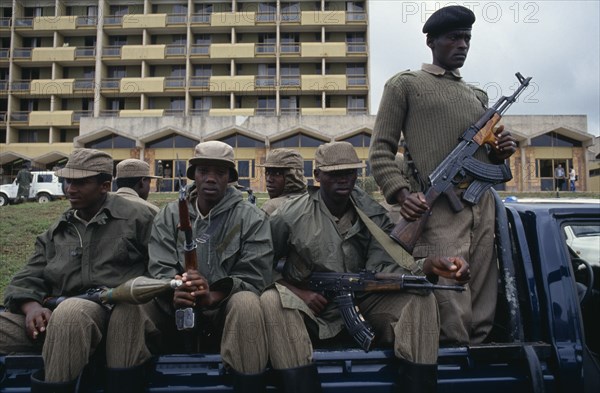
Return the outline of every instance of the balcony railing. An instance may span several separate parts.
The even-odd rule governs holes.
[[[121,51],[122,47],[120,46],[107,46],[103,48],[103,56],[120,57],[121,55]]]
[[[29,80],[15,80],[11,82],[11,91],[14,92],[29,92],[31,87],[31,81]]]
[[[276,12],[257,12],[255,15],[255,21],[258,22],[274,22],[276,19]]]
[[[93,26],[98,24],[98,20],[99,20],[97,16],[77,16],[76,22],[76,26]]]
[[[184,109],[165,109],[164,112],[164,116],[169,116],[182,117],[186,114],[185,113]]]
[[[11,122],[27,123],[29,120],[29,113],[31,112],[25,111],[16,111],[11,113],[10,118]]]
[[[185,77],[166,77],[165,80],[164,84],[165,88],[184,88],[185,86]]]
[[[300,86],[301,82],[300,80],[300,76],[281,76],[281,86]]]
[[[165,52],[166,56],[185,56],[186,52],[186,45],[174,44],[170,44],[166,46]]]
[[[11,18],[9,17],[0,17],[0,27],[9,27],[10,25]]]
[[[292,11],[294,12],[282,12],[281,15],[281,21],[284,22],[300,22],[301,18],[301,13],[296,11]]]
[[[100,113],[100,117],[119,117],[119,110],[101,110]]]
[[[255,79],[255,86],[258,87],[274,87],[276,84],[276,80],[275,76],[256,76]]]
[[[281,115],[295,116],[299,114],[300,113],[300,109],[298,108],[280,108]]]
[[[8,91],[8,87],[9,85],[7,80],[0,80],[0,92],[3,92]]]
[[[276,114],[276,109],[274,108],[256,108],[254,114],[258,116],[275,116]]]
[[[347,85],[350,86],[367,86],[367,80],[366,75],[347,75]]]
[[[355,107],[351,108],[346,108],[347,114],[358,115],[363,115],[367,114],[367,108],[363,107]]]
[[[77,47],[75,50],[75,57],[78,58],[84,58],[95,57],[96,53],[96,47]]]
[[[210,48],[210,44],[195,44],[191,46],[191,55],[209,55]]]
[[[203,88],[208,88],[209,86],[210,77],[206,76],[197,76],[193,77],[190,77],[190,87]]]
[[[85,78],[83,79],[77,79],[74,81],[73,88],[75,90],[81,91],[82,90],[93,90],[94,86],[94,79],[90,78]]]
[[[255,53],[258,54],[274,54],[276,51],[276,45],[274,44],[255,44]]]
[[[365,22],[367,19],[367,15],[365,12],[361,12],[347,11],[346,14],[346,22]]]
[[[191,22],[194,23],[199,23],[206,24],[210,23],[211,14],[209,13],[196,13],[198,14],[193,14],[191,17]]]
[[[120,82],[121,78],[106,78],[101,80],[101,88],[104,89],[119,89],[120,85]]]
[[[32,54],[32,49],[34,48],[15,48],[13,51],[13,58],[25,59],[30,58],[31,58]]]
[[[206,116],[209,114],[210,108],[192,108],[191,110],[190,108],[189,114],[192,116]]]
[[[299,54],[300,52],[300,44],[298,43],[282,43],[280,46],[280,50],[282,54]]]
[[[0,122],[2,123],[6,123],[7,119],[7,112],[5,111],[0,111]]]
[[[185,14],[168,14],[167,17],[167,25],[183,25],[187,23],[187,15]]]
[[[33,25],[33,17],[19,17],[15,19],[15,27],[32,27]]]
[[[367,51],[367,47],[366,43],[357,42],[355,43],[346,43],[347,47],[347,52],[350,53],[365,53],[365,55]]]
[[[104,25],[107,26],[118,26],[122,25],[122,16],[109,15],[109,16],[104,17]]]
[[[9,54],[10,52],[8,48],[0,48],[0,59],[7,59],[9,58]]]
[[[75,110],[77,111],[73,111],[73,121],[75,122],[79,122],[82,117],[93,117],[93,110]]]

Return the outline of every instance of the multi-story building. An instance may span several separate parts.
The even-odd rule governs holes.
[[[369,86],[368,1],[194,0],[4,0],[0,4],[0,173],[3,182],[11,181],[24,160],[37,168],[51,169],[63,165],[73,147],[91,147],[106,150],[118,161],[131,157],[141,158],[150,163],[155,172],[164,174],[163,190],[174,190],[177,183],[172,177],[183,170],[198,141],[220,139],[234,146],[241,184],[264,190],[264,175],[257,167],[271,147],[297,147],[305,158],[305,173],[311,179],[315,149],[319,144],[333,140],[347,140],[354,144],[361,158],[366,162],[374,118],[370,113]],[[565,135],[573,144],[573,151],[554,158],[567,161],[568,157],[581,156],[590,139],[579,118],[575,123],[557,124],[543,132]],[[543,188],[541,179],[528,183],[521,179],[514,182],[517,189]],[[537,127],[514,130],[526,139]],[[575,159],[579,169],[585,170],[585,161]],[[369,176],[369,166],[360,175]]]

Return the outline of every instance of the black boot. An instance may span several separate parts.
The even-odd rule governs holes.
[[[432,393],[437,391],[437,364],[420,364],[414,363],[404,360],[400,360],[400,364],[398,370],[398,391],[404,393]]]
[[[322,390],[317,368],[315,363],[309,365],[295,368],[276,370],[279,372],[283,392],[288,393],[320,393]]]
[[[44,370],[39,370],[32,373],[31,378],[31,393],[72,393],[76,392],[76,388],[78,379],[72,381],[66,382],[45,382]]]
[[[128,368],[107,368],[106,373],[106,393],[141,393],[146,391],[146,365],[144,364],[139,366]]]
[[[234,370],[230,370],[233,376],[233,391],[239,393],[261,393],[266,391],[266,385],[265,372],[257,374],[245,374],[239,373]]]

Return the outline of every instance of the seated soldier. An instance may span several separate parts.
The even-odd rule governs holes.
[[[357,179],[357,169],[364,167],[350,143],[336,142],[320,145],[316,152],[314,177],[321,185],[280,207],[270,218],[275,254],[275,258],[287,257],[280,280],[260,296],[267,327],[270,360],[273,367],[280,373],[284,392],[321,390],[316,367],[312,361],[312,346],[310,338],[327,339],[335,337],[342,331],[344,325],[337,307],[320,293],[309,290],[303,284],[312,271],[357,272],[363,269],[382,272],[403,272],[416,274],[439,275],[465,282],[469,279],[468,264],[461,258],[432,257],[417,262],[415,272],[408,271],[395,262],[375,239],[360,215],[362,213],[382,229],[389,230],[392,225],[383,207],[354,185]],[[432,293],[394,292],[364,294],[356,296],[356,305],[374,329],[379,344],[393,346],[399,367],[399,385],[408,392],[424,391],[429,392],[435,391],[436,386],[439,320],[436,300]]]
[[[151,179],[159,179],[159,177],[150,175],[150,165],[143,161],[138,159],[126,159],[117,164],[116,169],[116,180],[117,189],[116,194],[132,201],[143,204],[149,208],[153,213],[157,213],[160,209],[155,205],[147,201],[150,190],[150,185]]]
[[[53,311],[45,307],[44,298],[49,297],[80,295],[92,288],[115,287],[131,278],[145,275],[148,259],[148,241],[154,215],[144,206],[110,194],[113,165],[112,157],[107,153],[92,149],[77,149],[70,155],[66,167],[57,171],[57,175],[65,179],[65,194],[71,206],[47,231],[37,237],[35,251],[25,267],[13,278],[6,290],[5,303],[9,311],[0,313],[0,354],[42,351],[45,370],[32,376],[32,392],[75,392],[77,380],[90,357],[95,352],[104,336],[108,345],[107,354],[110,359],[121,356],[121,349],[112,345],[113,340],[118,339],[122,332],[137,328],[126,321],[116,325],[109,310],[98,303],[73,297],[64,301]],[[109,360],[108,380],[115,382],[107,388],[109,392],[128,388],[114,375],[113,363]]]
[[[296,150],[281,148],[272,150],[268,153],[264,164],[267,190],[270,199],[264,203],[261,209],[269,215],[285,202],[290,199],[300,196],[306,192],[306,180],[304,176],[303,163],[302,156]]]

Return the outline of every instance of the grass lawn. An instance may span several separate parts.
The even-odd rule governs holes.
[[[0,207],[0,305],[4,300],[4,289],[14,274],[24,266],[34,249],[35,237],[43,232],[59,217],[61,213],[69,208],[69,203],[65,200],[43,204],[29,203]],[[177,198],[177,193],[150,193],[149,201],[161,207]],[[556,198],[556,192],[520,193],[519,194],[502,192],[500,196],[515,195],[520,198],[526,197],[547,198]],[[600,195],[592,193],[583,193],[561,192],[560,196],[566,198],[577,197],[600,198]],[[259,207],[268,199],[267,193],[255,193]],[[381,199],[381,195],[375,195],[375,199]]]

